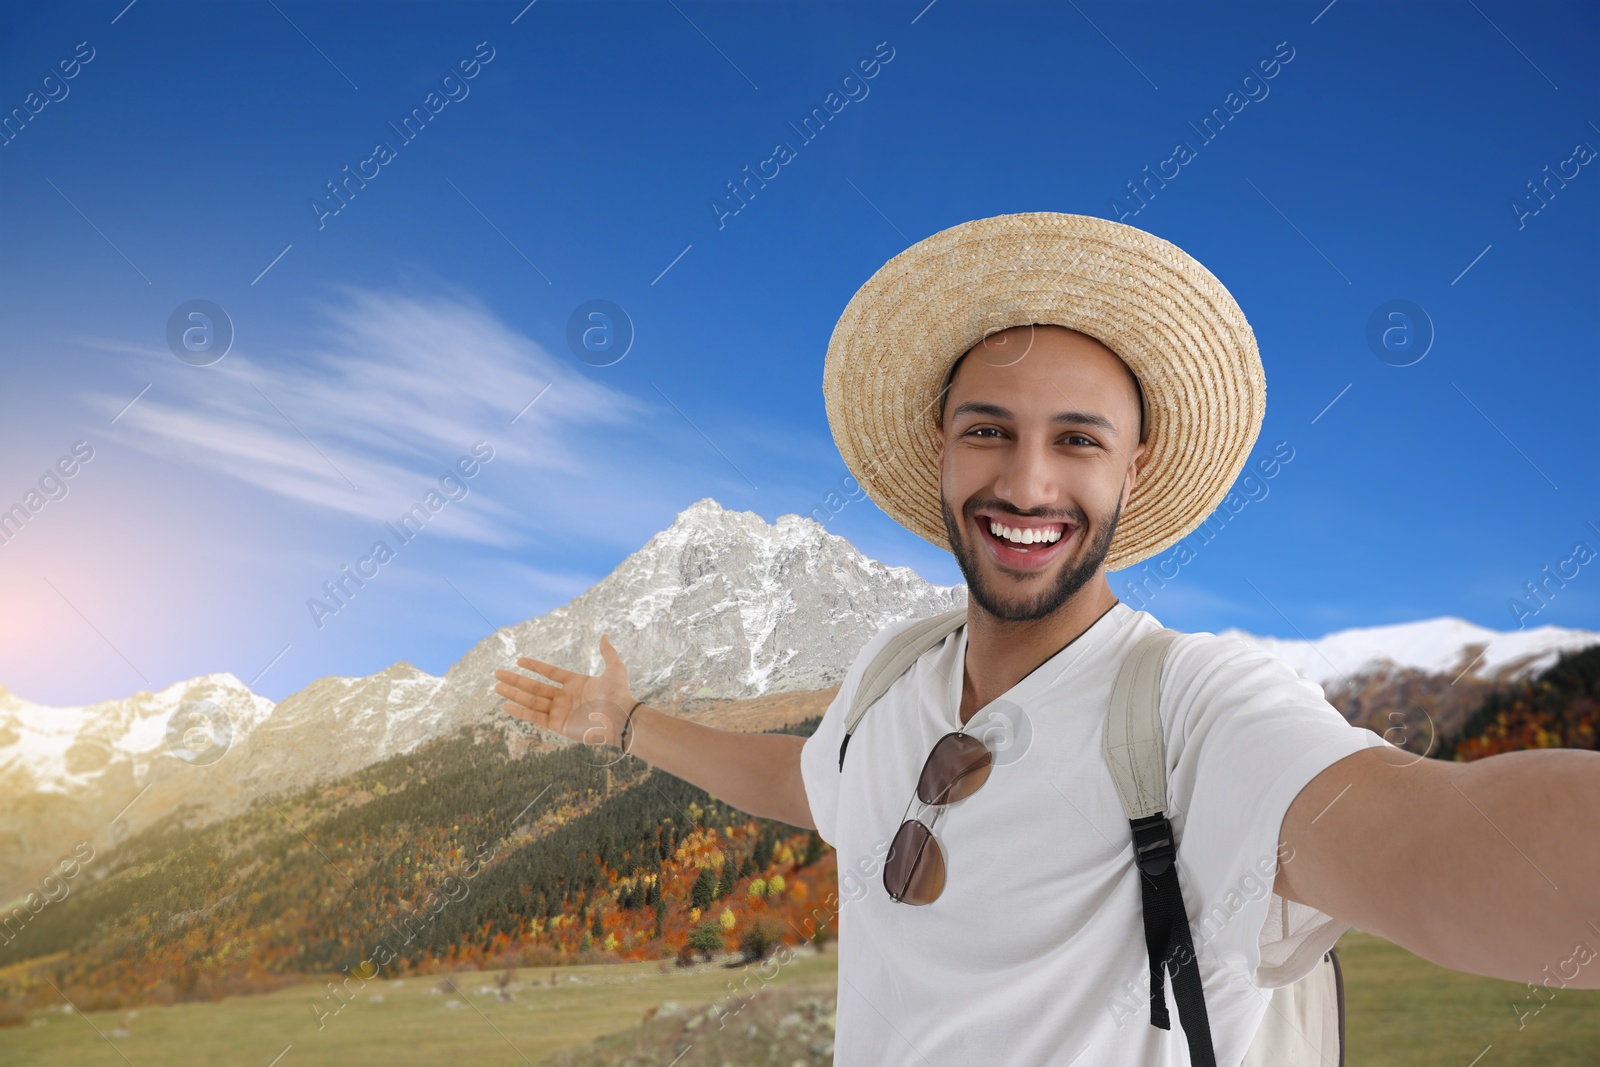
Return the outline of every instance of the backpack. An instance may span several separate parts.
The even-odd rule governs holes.
[[[1141,877],[1142,906],[1151,979],[1151,1025],[1171,1029],[1164,989],[1169,972],[1194,1067],[1216,1067],[1190,925],[1177,878],[1177,842],[1166,813],[1165,743],[1158,704],[1160,674],[1168,648],[1181,633],[1166,627],[1143,638],[1128,655],[1113,686],[1104,733],[1104,753],[1129,823]],[[1345,1017],[1342,972],[1335,950],[1330,948],[1308,974],[1290,984],[1270,990],[1267,1013],[1239,1067],[1344,1067]],[[841,773],[850,736],[865,713],[920,656],[938,645],[967,620],[965,607],[914,623],[890,639],[865,668],[846,717],[840,756]]]

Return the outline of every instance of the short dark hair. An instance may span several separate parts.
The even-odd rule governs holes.
[[[955,359],[946,373],[938,395],[939,403],[939,412],[936,425],[942,429],[947,405],[947,397],[958,367],[970,352],[970,348]],[[1138,377],[1127,364],[1118,357],[1134,387],[1140,410],[1140,426],[1139,443],[1146,443],[1147,437],[1146,400]]]

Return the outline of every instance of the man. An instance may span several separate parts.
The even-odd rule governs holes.
[[[1128,826],[1101,749],[1111,685],[1133,645],[1162,624],[1116,600],[1104,576],[1172,546],[1211,513],[1246,463],[1263,417],[1265,384],[1252,332],[1228,291],[1182,250],[1128,225],[1043,211],[980,220],[937,233],[886,263],[850,301],[831,339],[824,379],[830,424],[848,467],[875,501],[898,522],[954,554],[970,589],[966,622],[914,663],[847,735],[845,716],[871,657],[908,623],[879,633],[856,659],[813,737],[737,734],[698,725],[634,701],[620,656],[602,636],[603,674],[592,678],[528,657],[517,661],[559,685],[497,670],[506,711],[571,738],[612,743],[744,811],[816,830],[839,854],[840,983],[835,1061],[841,1065],[1190,1064],[1183,1034],[1151,1025],[1148,962]],[[1318,688],[1274,656],[1229,637],[1184,633],[1169,649],[1159,687],[1171,820],[1217,1064],[1239,1065],[1267,1009],[1267,991],[1305,976],[1349,925],[1378,933],[1445,967],[1523,982],[1600,989],[1600,754],[1570,750],[1506,754],[1466,765],[1419,759],[1346,722]],[[920,775],[950,734],[981,737],[994,754],[979,785],[944,806],[918,800]],[[932,842],[912,857],[890,846],[908,827]],[[908,860],[940,865],[912,892]]]

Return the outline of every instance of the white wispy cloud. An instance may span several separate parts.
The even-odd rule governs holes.
[[[590,445],[606,427],[638,426],[659,417],[657,407],[583,376],[570,359],[550,353],[464,293],[419,297],[343,287],[319,309],[323,321],[306,348],[290,352],[260,352],[241,345],[211,368],[175,368],[169,351],[102,342],[98,347],[146,356],[162,365],[153,387],[119,417],[112,430],[122,442],[150,454],[202,468],[305,505],[382,522],[408,509],[478,440],[495,448],[489,469],[511,467],[551,476],[551,484],[571,485],[594,480],[607,459]],[[465,540],[502,546],[516,543],[529,515],[476,490],[441,513],[440,532]],[[109,418],[128,404],[127,397],[93,392],[86,401]]]

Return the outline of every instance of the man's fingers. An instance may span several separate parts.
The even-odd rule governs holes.
[[[558,682],[564,683],[576,677],[581,677],[577,673],[531,657],[521,657],[516,661],[519,665],[538,672]]]
[[[510,701],[531,709],[543,712],[548,712],[553,709],[554,700],[552,696],[513,686],[507,686],[502,683],[495,686],[495,691]]]
[[[500,679],[495,691],[505,692],[498,687],[505,686],[511,689],[546,698],[553,698],[563,691],[546,683],[511,672],[497,672],[496,677]],[[503,695],[514,696],[514,693],[506,692]]]
[[[506,701],[526,709],[547,715],[553,710],[554,700],[549,697],[514,688],[497,685],[495,689]]]
[[[531,708],[521,704],[509,701],[502,704],[502,710],[513,717],[523,720],[537,726],[545,726],[548,718],[548,712],[538,712]]]

